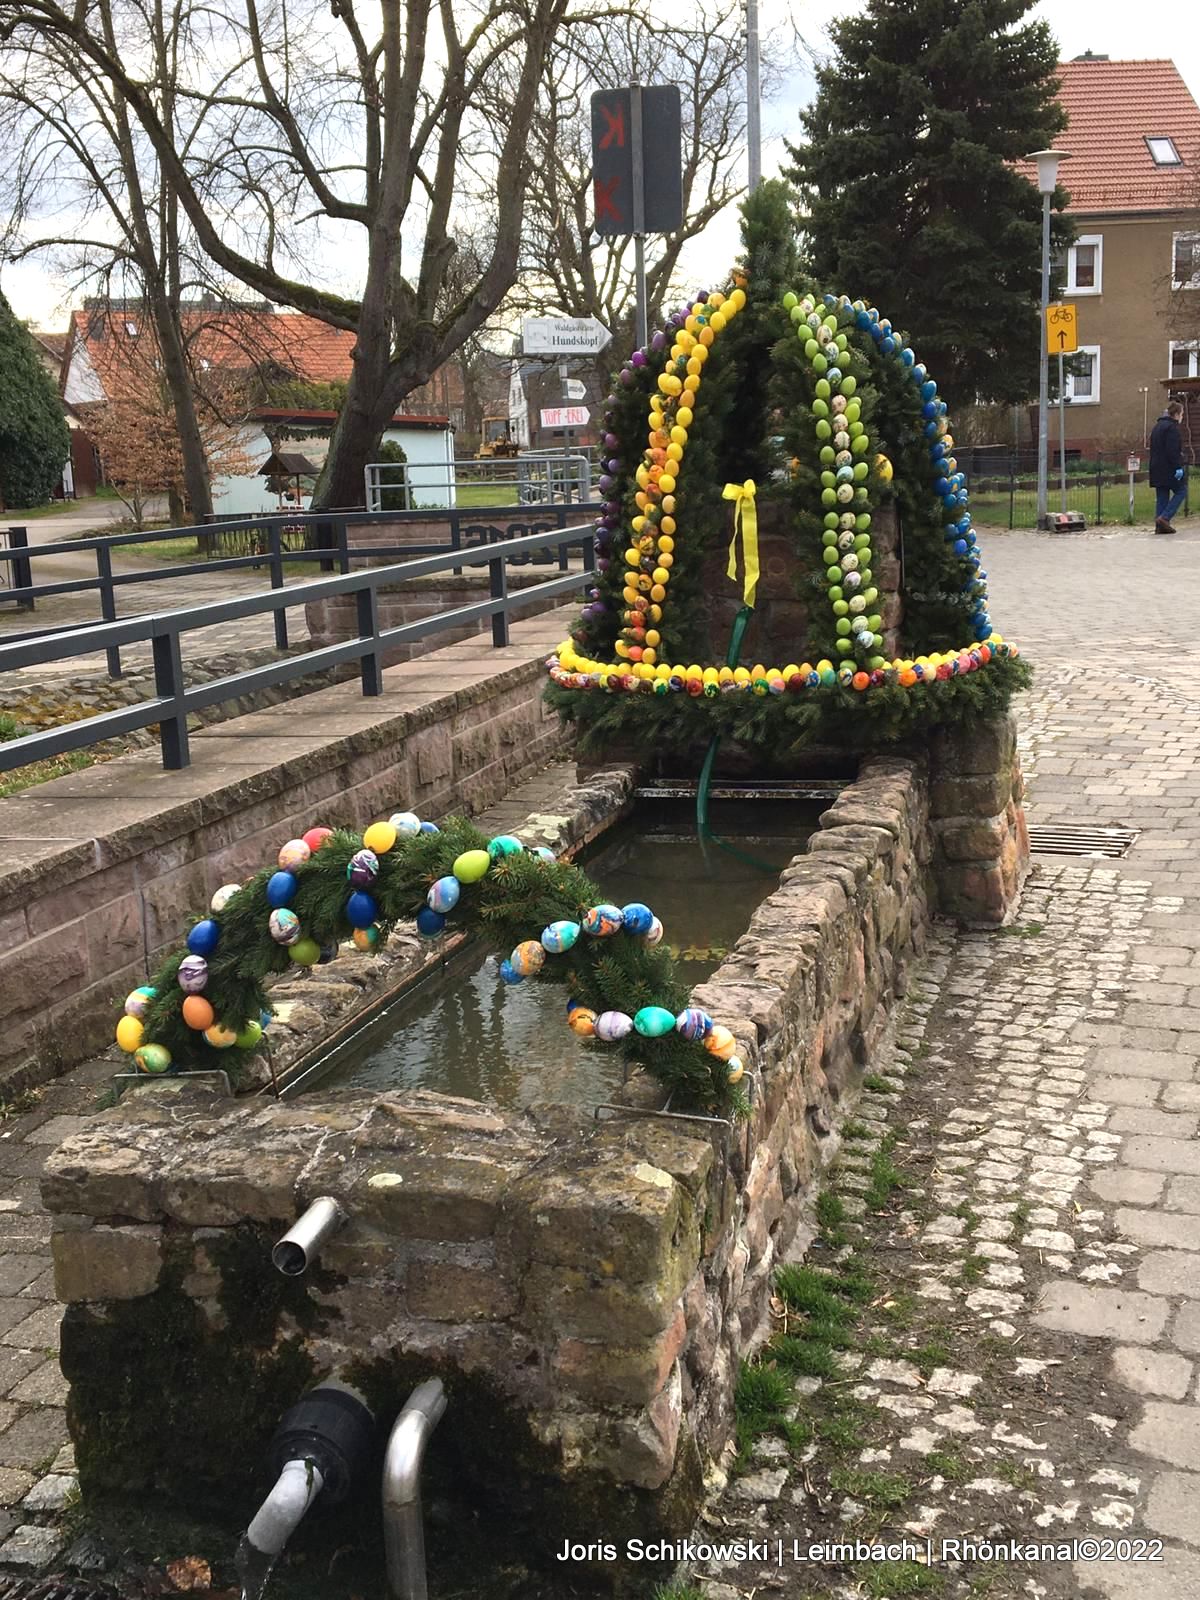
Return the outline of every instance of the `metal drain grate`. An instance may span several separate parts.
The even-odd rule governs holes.
[[[756,780],[717,779],[712,782],[709,793],[713,800],[835,800],[851,780],[834,778],[828,779]],[[640,785],[635,789],[635,797],[640,800],[694,799],[697,792],[697,779],[656,779]]]
[[[1049,854],[1104,858],[1118,858],[1124,856],[1139,836],[1141,830],[1114,826],[1100,826],[1076,824],[1029,824],[1028,829],[1031,851],[1037,854]]]

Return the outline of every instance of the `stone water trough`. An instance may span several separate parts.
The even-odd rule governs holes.
[[[53,1154],[42,1185],[53,1234],[70,1414],[84,1497],[245,1514],[258,1502],[264,1445],[281,1413],[319,1377],[338,1372],[389,1422],[416,1381],[440,1375],[450,1400],[429,1459],[454,1497],[487,1514],[528,1559],[552,1560],[561,1544],[687,1534],[700,1504],[704,1472],[730,1438],[738,1366],[761,1337],[775,1265],[801,1242],[816,1175],[836,1143],[836,1126],[939,907],[977,922],[1002,921],[1028,864],[1013,729],[1004,721],[903,756],[868,757],[696,1001],[732,1026],[752,1078],[752,1112],[740,1123],[637,1115],[662,1108],[654,1085],[636,1077],[626,1091],[631,1114],[585,1125],[566,1111],[505,1112],[435,1094],[317,1091],[291,1101],[215,1099],[177,1082],[131,1096]],[[304,1277],[284,1278],[271,1265],[271,1246],[314,1198],[333,1196],[349,1218]]]

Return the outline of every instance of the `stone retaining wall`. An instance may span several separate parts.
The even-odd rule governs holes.
[[[562,1541],[688,1532],[698,1505],[703,1469],[729,1436],[737,1368],[763,1325],[772,1271],[799,1231],[840,1107],[854,1098],[858,1073],[925,938],[931,909],[933,848],[923,762],[869,758],[696,1001],[733,1027],[751,1075],[751,1112],[735,1125],[622,1119],[580,1130],[575,1115],[503,1113],[435,1094],[317,1093],[288,1104],[210,1101],[172,1083],[102,1117],[51,1157],[42,1194],[54,1218],[58,1293],[68,1302],[61,1352],[84,1495],[160,1498],[245,1512],[253,1502],[255,1467],[277,1414],[316,1376],[341,1369],[391,1418],[412,1383],[436,1371],[446,1379],[451,1403],[430,1455],[431,1471],[531,1555]],[[282,1281],[267,1264],[271,1240],[318,1194],[337,1196],[352,1218],[309,1279]],[[661,1106],[658,1088],[638,1077],[629,1088],[631,1108]]]

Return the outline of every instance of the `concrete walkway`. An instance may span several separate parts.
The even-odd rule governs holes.
[[[1007,533],[983,538],[998,620],[1037,664],[1037,686],[1021,711],[1032,822],[1121,822],[1141,831],[1128,856],[1112,861],[1040,856],[1013,929],[988,935],[941,930],[899,1018],[894,1047],[877,1060],[825,1206],[825,1247],[866,1261],[875,1286],[830,1374],[802,1378],[788,1427],[766,1431],[710,1510],[703,1536],[798,1539],[908,1537],[935,1560],[709,1560],[688,1574],[692,1597],[937,1595],[1189,1600],[1200,1597],[1200,689],[1186,597],[1200,591],[1200,529],[1186,524],[1173,541],[1126,530],[1070,537]],[[0,1128],[0,1329],[0,1493],[1,1563],[29,1550],[48,1561],[58,1540],[51,1506],[71,1491],[59,1386],[50,1357],[56,1320],[35,1178],[50,1143],[73,1127],[108,1069],[96,1063],[47,1088],[41,1102]],[[956,1557],[938,1564],[940,1539],[1055,1540],[1059,1559]]]

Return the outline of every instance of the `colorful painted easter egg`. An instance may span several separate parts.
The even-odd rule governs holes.
[[[277,859],[278,866],[282,869],[290,871],[302,865],[309,860],[312,852],[308,844],[302,839],[294,839],[287,842],[280,848]]]
[[[413,812],[396,812],[388,820],[398,836],[411,837],[427,830],[425,826]],[[433,824],[428,824],[428,830],[437,831]]]
[[[633,1017],[619,1011],[605,1011],[595,1018],[595,1035],[605,1042],[616,1042],[628,1036],[634,1026]]]
[[[633,1021],[635,1030],[644,1037],[654,1038],[661,1037],[675,1030],[675,1014],[664,1007],[651,1005],[640,1009],[634,1015]]]
[[[165,1045],[155,1043],[141,1045],[134,1053],[134,1061],[138,1070],[150,1074],[156,1075],[166,1072],[170,1067],[172,1058],[169,1050]]]
[[[191,954],[183,959],[178,967],[177,978],[180,988],[189,994],[196,994],[203,990],[208,980],[208,963],[202,956]]]
[[[458,904],[461,894],[461,885],[456,877],[450,875],[439,878],[430,888],[426,895],[427,906],[433,911],[444,915],[452,910]]]
[[[215,913],[219,913],[239,891],[241,886],[237,884],[226,884],[217,889],[214,893],[210,902],[210,909]]]
[[[129,1016],[140,1019],[144,1018],[151,1002],[155,996],[156,991],[153,987],[146,985],[135,989],[126,998],[123,1008],[124,1013]]]
[[[675,1027],[682,1037],[692,1042],[703,1040],[713,1027],[712,1018],[700,1008],[687,1008],[678,1014],[675,1020]]]
[[[357,888],[367,888],[374,882],[379,872],[379,860],[374,850],[364,848],[354,853],[348,864],[346,875],[349,882]]]
[[[576,1006],[571,1012],[568,1019],[568,1025],[575,1034],[580,1037],[591,1037],[595,1034],[596,1014],[590,1008],[583,1006]]]
[[[644,943],[648,946],[654,946],[661,942],[664,936],[664,928],[660,920],[655,916],[649,929],[642,937]]]
[[[610,904],[601,904],[588,909],[584,915],[581,925],[584,933],[593,937],[605,937],[614,935],[622,930],[623,922],[622,912],[617,906]]]
[[[204,1036],[207,1042],[215,1048],[221,1049],[230,1048],[236,1043],[237,1035],[235,1030],[224,1027],[219,1024],[214,1024],[204,1030]]]
[[[374,951],[379,942],[379,930],[374,926],[365,928],[356,928],[352,935],[352,942],[359,951],[366,953]]]
[[[624,930],[633,936],[642,936],[649,932],[654,920],[654,915],[647,905],[634,901],[622,908],[622,919]]]
[[[546,961],[546,953],[539,941],[527,940],[518,944],[513,951],[510,958],[513,968],[523,977],[535,976],[540,971]]]
[[[269,932],[275,942],[285,946],[293,944],[301,937],[300,921],[296,913],[286,908],[280,908],[272,911],[269,920]]]
[[[487,852],[490,858],[494,862],[509,856],[517,855],[523,853],[524,848],[520,840],[510,835],[499,835],[488,841]]]
[[[581,931],[579,923],[566,920],[559,920],[547,926],[542,932],[541,943],[546,952],[556,954],[568,951],[576,944]]]

